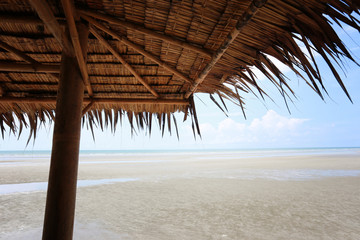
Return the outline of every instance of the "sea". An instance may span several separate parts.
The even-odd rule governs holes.
[[[169,149],[148,149],[144,150],[140,149],[126,150],[80,150],[80,158],[86,156],[112,156],[135,155],[162,155],[166,154],[170,155],[175,154],[175,155],[182,154],[193,154],[197,155],[208,154],[221,154],[230,155],[247,158],[248,157],[261,157],[301,155],[326,154],[356,154],[360,152],[360,147],[329,147],[325,148],[262,148],[240,149]],[[10,159],[22,159],[47,158],[51,157],[51,150],[14,150],[8,151],[4,150],[0,150],[0,161]]]
[[[166,163],[170,161],[175,157],[184,162],[189,161],[201,161],[203,162],[217,160],[227,161],[239,159],[253,159],[284,157],[312,156],[335,156],[337,155],[360,156],[360,148],[351,147],[353,148],[304,148],[282,149],[214,149],[180,150],[80,150],[79,165],[92,164],[137,164]],[[215,172],[203,172],[197,173],[196,177],[223,177],[249,180],[254,179],[266,179],[282,181],[295,180],[299,181],[304,180],[334,177],[360,177],[360,169],[312,169],[308,168],[302,169],[269,169],[257,168],[255,169],[239,169],[235,172],[229,172],[223,173],[219,171]],[[0,167],[35,166],[40,163],[46,162],[50,163],[51,151],[46,150],[34,151],[0,151]],[[38,182],[7,184],[0,183],[0,195],[4,194],[25,193],[39,191],[46,191],[47,187],[47,182]],[[110,178],[78,180],[77,187],[85,187],[131,181],[136,181],[140,180],[142,176],[134,178]]]

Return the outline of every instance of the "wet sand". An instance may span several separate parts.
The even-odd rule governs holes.
[[[360,149],[337,151],[281,152],[254,152],[243,154],[238,152],[190,153],[184,154],[93,155],[82,156],[79,171],[79,184],[77,196],[74,239],[155,239],[293,239],[360,239]],[[0,164],[0,239],[41,239],[41,235],[46,193],[42,185],[20,185],[26,183],[43,183],[47,181],[49,164],[48,158],[34,159],[20,160],[13,158],[5,164]],[[11,193],[2,192],[6,184],[12,189]]]

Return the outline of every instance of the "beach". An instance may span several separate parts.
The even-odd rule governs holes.
[[[360,148],[355,148],[341,149],[241,150],[150,152],[83,152],[80,156],[74,235],[74,239],[145,239],[149,240],[190,239],[360,239]],[[50,160],[49,154],[2,153],[0,157],[0,239],[41,239],[46,196],[46,189]]]

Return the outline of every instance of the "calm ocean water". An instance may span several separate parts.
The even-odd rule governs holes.
[[[237,159],[244,159],[274,157],[301,156],[307,155],[316,156],[352,155],[360,157],[360,148],[308,148],[304,149],[257,149],[235,150],[150,150],[86,151],[81,151],[80,156],[80,165],[86,164],[167,164],[171,160],[177,159],[178,162],[184,161],[197,161],[218,160],[223,161]],[[360,176],[360,169],[265,169],[259,169],[229,169],[225,171],[218,170],[214,171],[202,171],[196,172],[192,175],[187,175],[186,178],[220,178],[249,180],[264,179],[279,181],[300,181],[333,177],[356,177]],[[14,168],[22,166],[30,166],[38,164],[49,164],[51,151],[0,151],[0,167],[5,168]],[[0,181],[0,195],[41,191],[46,191],[47,187],[47,182],[38,182],[11,184],[2,184]],[[78,187],[85,187],[97,185],[112,184],[120,182],[137,181],[148,181],[140,175],[135,178],[123,178],[87,180],[78,180]]]
[[[296,148],[280,149],[276,148],[272,149],[202,149],[180,150],[80,150],[80,157],[97,156],[102,156],[143,155],[176,155],[183,154],[198,155],[213,154],[215,159],[221,154],[224,158],[231,157],[241,158],[256,157],[289,156],[303,155],[340,154],[360,154],[360,148],[355,147],[347,148]],[[13,151],[8,151],[0,150],[0,162],[4,160],[21,159],[49,158],[51,154],[51,150],[35,150]]]

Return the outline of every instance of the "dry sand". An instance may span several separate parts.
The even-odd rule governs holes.
[[[150,154],[101,156],[82,156],[79,171],[79,180],[100,180],[91,182],[84,182],[78,189],[74,239],[122,239],[126,240],[137,239],[155,240],[188,239],[360,239],[360,153],[358,149],[330,152],[313,151],[305,152],[251,152],[244,153],[226,152],[177,154]],[[41,235],[46,193],[40,189],[36,191],[30,187],[28,192],[24,190],[14,193],[0,194],[0,239],[41,239]],[[0,164],[0,188],[6,184],[42,182],[47,182],[49,162],[48,158],[40,159],[35,158],[30,161],[12,159],[8,163]],[[11,185],[15,188],[23,185]]]

